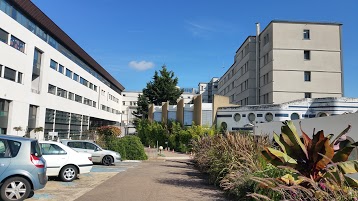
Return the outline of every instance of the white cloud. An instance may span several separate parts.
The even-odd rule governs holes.
[[[140,71],[144,71],[150,69],[154,67],[154,63],[149,61],[144,61],[145,60],[141,61],[133,61],[129,62],[128,66],[135,69]]]

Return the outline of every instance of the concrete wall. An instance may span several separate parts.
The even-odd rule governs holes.
[[[354,141],[358,141],[358,113],[354,113],[352,114],[348,114],[332,116],[315,118],[307,119],[295,120],[293,121],[300,135],[301,131],[299,129],[299,122],[301,122],[303,131],[311,137],[313,133],[313,129],[315,128],[316,132],[320,130],[324,130],[325,135],[333,133],[336,137],[340,133],[349,125],[353,126],[350,131],[347,135],[353,139]],[[274,131],[278,134],[281,133],[280,129],[283,124],[280,122],[272,122],[270,123],[264,123],[256,124],[254,131],[256,135],[267,134],[272,137]]]
[[[184,100],[182,99],[177,103],[177,108],[176,119],[183,127],[184,121]]]
[[[201,125],[202,119],[202,95],[200,95],[195,97],[193,103],[194,101],[194,103],[193,120],[196,126],[197,125]]]
[[[154,118],[154,104],[149,104],[148,109],[148,120],[151,122],[153,122]]]
[[[162,105],[162,122],[163,122],[167,123],[168,121],[168,114],[169,106],[169,102],[163,102]]]
[[[219,107],[234,106],[235,106],[234,104],[230,104],[229,97],[218,95],[214,95],[213,102],[212,110],[212,114],[213,124],[216,124],[217,120],[216,116],[217,110]]]

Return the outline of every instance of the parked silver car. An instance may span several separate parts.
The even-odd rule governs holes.
[[[104,165],[108,165],[106,166],[113,164],[114,162],[121,161],[121,155],[117,152],[112,151],[110,150],[106,150],[102,148],[98,145],[93,142],[85,140],[61,140],[61,144],[62,143],[70,147],[79,152],[84,152],[93,154],[92,155],[92,159],[93,163],[101,163]]]
[[[5,135],[0,135],[0,195],[2,200],[7,201],[20,201],[26,199],[32,191],[44,188],[47,182],[46,167],[46,163],[42,156],[41,150],[37,140],[28,138]]]

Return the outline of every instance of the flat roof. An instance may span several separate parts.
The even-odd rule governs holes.
[[[13,4],[28,17],[32,20],[45,31],[69,50],[78,57],[84,62],[91,67],[118,89],[117,92],[120,93],[124,90],[124,87],[111,75],[100,65],[87,53],[59,27],[45,14],[33,3],[29,0],[12,0],[11,3]]]
[[[318,22],[310,21],[298,21],[282,20],[273,20],[268,24],[273,23],[286,23],[301,24],[315,24],[330,25],[342,25],[341,23],[335,22],[320,22],[316,21]]]

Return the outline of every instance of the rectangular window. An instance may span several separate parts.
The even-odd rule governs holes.
[[[24,53],[25,49],[25,43],[20,40],[17,38],[13,36],[11,36],[10,45],[12,47]]]
[[[41,51],[35,48],[34,52],[33,67],[35,69],[40,69],[41,65],[41,61],[42,53]]]
[[[49,84],[48,89],[48,93],[55,94],[56,94],[56,87],[53,85]]]
[[[73,100],[74,100],[74,93],[70,92],[69,91],[68,98],[68,99]]]
[[[93,89],[93,85],[90,81],[89,83],[89,88],[92,89]]]
[[[97,86],[95,85],[93,85],[93,90],[97,92]]]
[[[58,70],[62,75],[64,71],[64,65],[63,67],[60,63],[59,66]]]
[[[78,83],[78,78],[79,78],[78,74],[74,73],[73,76],[73,80],[77,81]]]
[[[62,97],[67,98],[67,91],[63,89],[59,88],[57,88],[57,96],[58,96]]]
[[[75,96],[75,101],[81,103],[82,103],[82,96],[76,95]]]
[[[305,93],[305,98],[312,98],[312,94],[310,93]]]
[[[304,60],[310,60],[310,51],[306,50],[304,52]]]
[[[88,81],[82,77],[80,77],[80,83],[84,85],[84,86],[88,86]]]
[[[87,105],[89,105],[89,99],[85,98],[84,97],[84,102],[83,103]]]
[[[281,113],[277,113],[276,112],[275,117],[287,117],[290,115],[282,113]]]
[[[102,105],[102,110],[106,111],[104,110],[106,110],[106,106],[104,105]]]
[[[96,107],[96,103],[97,102],[93,101],[93,107]]]
[[[123,105],[125,105],[125,101],[122,101]]]
[[[12,81],[15,81],[16,75],[16,71],[7,67],[5,67],[4,72],[4,78]]]
[[[50,63],[50,67],[55,70],[57,70],[57,64],[59,64],[55,61],[51,59]]]
[[[311,80],[311,72],[309,71],[305,71],[304,74],[304,81],[310,82]]]
[[[21,84],[22,84],[23,73],[19,72],[18,73],[18,77],[17,82]]]
[[[66,76],[72,79],[72,71],[66,68]]]
[[[9,34],[3,30],[1,28],[0,30],[0,41],[5,43],[8,44],[8,36]]]
[[[310,30],[304,30],[303,33],[303,39],[309,40],[310,38]]]

